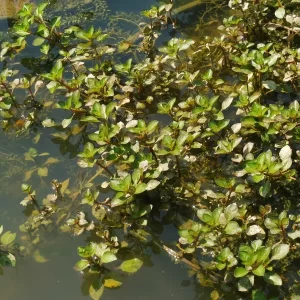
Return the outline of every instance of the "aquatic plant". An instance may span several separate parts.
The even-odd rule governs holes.
[[[16,234],[9,231],[3,232],[3,227],[1,224],[0,229],[0,236],[1,234],[0,241],[0,272],[3,273],[2,267],[5,266],[15,266],[16,264],[16,258],[14,254],[16,252],[17,248],[17,247],[14,243],[15,237],[16,239]]]
[[[14,27],[15,41],[2,43],[0,55],[3,67],[0,76],[0,112],[2,128],[6,130],[21,120],[25,128],[50,128],[58,143],[71,145],[77,154],[79,167],[92,170],[95,174],[71,191],[70,180],[52,182],[54,193],[47,196],[42,203],[30,184],[23,184],[22,189],[27,195],[21,204],[33,206],[31,215],[21,231],[37,238],[41,231],[60,230],[74,235],[91,234],[91,241],[86,245],[78,248],[79,260],[74,268],[95,279],[89,288],[92,299],[99,299],[105,288],[116,288],[122,284],[120,272],[135,273],[149,260],[147,249],[158,252],[165,251],[175,260],[191,268],[190,273],[203,285],[213,287],[212,299],[223,299],[239,292],[253,299],[266,299],[280,294],[296,299],[299,286],[299,276],[296,265],[299,260],[300,219],[299,214],[299,75],[300,65],[299,38],[300,28],[297,1],[262,1],[233,0],[229,2],[230,14],[219,27],[220,35],[193,40],[174,37],[158,47],[157,38],[167,25],[171,4],[154,7],[142,14],[149,19],[140,32],[141,40],[124,41],[116,45],[107,42],[108,35],[99,28],[73,26],[66,28],[60,26],[61,18],[55,17],[49,21],[44,18],[45,2],[35,9],[30,5],[24,6]],[[23,75],[7,68],[9,61],[31,45],[40,49],[40,56],[36,59],[39,72]],[[178,230],[177,248],[168,247],[160,237],[164,224],[172,223]],[[135,42],[138,51],[131,52]]]

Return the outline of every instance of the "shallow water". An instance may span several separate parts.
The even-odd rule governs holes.
[[[47,239],[47,247],[42,248],[41,253],[48,261],[43,263],[36,263],[32,257],[19,258],[15,268],[3,268],[4,272],[0,277],[1,300],[50,300],[54,299],[71,300],[89,299],[88,293],[85,288],[85,282],[83,275],[73,269],[74,264],[78,261],[77,247],[86,243],[84,236],[74,238],[64,235],[45,234],[42,238]],[[26,209],[19,204],[23,197],[20,187],[24,180],[24,172],[35,167],[34,163],[24,161],[24,153],[31,147],[37,148],[38,153],[49,152],[49,156],[60,158],[60,163],[49,167],[49,174],[45,180],[33,175],[28,182],[33,185],[37,192],[42,197],[51,192],[50,180],[55,178],[59,181],[64,180],[69,177],[74,181],[78,170],[75,159],[69,159],[69,153],[62,155],[63,147],[53,142],[50,136],[41,131],[41,138],[37,145],[31,143],[36,134],[23,132],[18,138],[14,134],[8,135],[0,134],[0,168],[1,188],[0,201],[0,224],[4,224],[5,230],[17,231],[19,239],[21,235],[18,228],[26,219]],[[151,258],[153,266],[149,267],[143,266],[141,270],[132,276],[124,276],[121,289],[111,290],[106,289],[102,298],[114,300],[119,299],[141,299],[145,300],[156,299],[203,299],[209,297],[209,290],[203,288],[199,290],[199,286],[188,275],[188,269],[179,264],[175,264],[164,252],[158,255],[152,254]],[[139,13],[141,10],[149,8],[152,4],[157,4],[156,0],[107,0],[108,6],[112,13],[118,11]],[[175,230],[170,226],[166,226],[163,235],[167,241],[172,236],[176,236]],[[0,31],[6,31],[10,23],[1,19]],[[5,163],[9,157],[11,159],[9,163]]]

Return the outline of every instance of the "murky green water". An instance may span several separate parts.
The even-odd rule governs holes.
[[[19,258],[15,268],[3,268],[4,272],[0,277],[0,300],[49,300],[56,299],[67,300],[88,299],[87,283],[83,275],[72,269],[78,259],[77,246],[86,244],[86,236],[72,237],[60,234],[46,233],[42,237],[46,246],[41,249],[41,254],[49,261],[42,263],[38,263],[31,257]],[[42,179],[34,174],[28,181],[34,188],[40,197],[44,197],[52,191],[49,182],[54,178],[60,181],[70,178],[73,182],[83,175],[82,170],[76,167],[76,158],[72,158],[74,151],[67,145],[63,143],[59,144],[49,133],[40,132],[41,136],[39,141],[36,145],[33,143],[36,133],[21,132],[16,137],[14,132],[7,134],[0,132],[0,175],[1,179],[0,186],[0,224],[4,225],[5,229],[17,232],[20,239],[19,225],[26,221],[26,209],[19,204],[23,198],[20,186],[24,181],[25,171],[32,170],[36,167],[34,162],[24,161],[24,154],[29,148],[34,147],[38,153],[48,152],[50,157],[59,158],[60,162],[49,167],[49,173],[47,177]],[[122,288],[115,290],[106,290],[102,299],[181,299],[203,299],[208,297],[209,291],[199,287],[194,278],[188,276],[188,269],[179,264],[175,264],[164,252],[158,255],[151,254],[152,266],[143,266],[139,272],[132,276],[124,276]],[[138,13],[142,10],[149,8],[153,3],[157,4],[156,0],[107,0],[109,10],[113,13],[119,11],[129,13]],[[172,227],[166,226],[162,235],[167,241],[176,234]],[[6,31],[9,23],[2,19],[1,24],[1,30]],[[42,157],[38,163],[43,164]]]

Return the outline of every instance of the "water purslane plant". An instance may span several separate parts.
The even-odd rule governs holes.
[[[52,181],[54,192],[41,201],[30,184],[24,183],[21,188],[27,195],[21,204],[32,207],[32,212],[26,223],[20,226],[22,234],[29,233],[35,247],[20,247],[28,255],[39,243],[39,236],[46,231],[59,230],[69,234],[91,234],[91,241],[86,245],[78,248],[79,260],[74,268],[95,278],[89,290],[92,299],[99,299],[105,288],[117,288],[123,283],[119,272],[136,273],[148,258],[147,249],[166,252],[176,260],[187,266],[200,284],[214,288],[211,299],[239,298],[266,299],[280,297],[296,300],[299,295],[299,239],[300,235],[299,186],[299,131],[300,27],[299,1],[231,0],[223,24],[219,26],[219,35],[197,39],[173,38],[158,46],[157,40],[171,15],[173,4],[165,4],[142,13],[150,21],[144,23],[140,34],[141,40],[115,42],[101,29],[61,26],[60,16],[47,21],[43,14],[48,5],[44,2],[36,8],[28,4],[19,13],[13,29],[14,41],[1,44],[0,111],[2,130],[8,131],[17,126],[29,130],[48,129],[67,153],[72,148],[72,155],[77,155],[79,167],[95,172],[79,184],[68,179],[62,182]],[[40,48],[38,61],[31,73],[8,67],[12,62],[32,47]],[[167,246],[160,237],[164,224],[173,224],[178,230],[177,247]],[[40,177],[47,178],[49,165],[59,163],[57,159],[50,157],[40,166],[28,171],[27,181],[36,171]],[[14,256],[4,248],[13,243],[2,235],[0,251],[14,263]],[[29,159],[43,155],[32,148],[25,156]]]

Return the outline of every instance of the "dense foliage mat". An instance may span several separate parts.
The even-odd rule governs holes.
[[[61,231],[67,234],[90,234],[90,243],[77,249],[80,259],[74,267],[93,279],[88,291],[93,299],[99,299],[105,288],[118,288],[122,283],[121,273],[135,273],[145,264],[149,264],[149,248],[154,252],[165,252],[186,266],[201,285],[214,288],[210,298],[299,299],[299,248],[300,226],[299,202],[300,112],[299,102],[300,56],[300,26],[299,1],[231,0],[223,24],[218,27],[218,35],[196,39],[172,38],[162,44],[157,40],[172,17],[172,4],[167,4],[142,12],[149,21],[140,25],[141,30],[133,38],[116,43],[101,29],[61,25],[61,17],[45,18],[46,2],[35,8],[31,5],[24,5],[14,25],[12,41],[1,44],[0,103],[1,126],[4,131],[27,130],[36,134],[42,127],[46,128],[64,153],[77,158],[79,167],[89,170],[87,178],[79,184],[73,178],[60,182],[52,180],[53,191],[42,201],[28,182],[32,176],[47,177],[49,168],[60,160],[31,148],[25,155],[25,159],[37,163],[36,167],[27,170],[22,190],[28,196],[20,203],[32,209],[26,223],[20,226],[21,234],[30,236],[26,245],[13,250],[14,234],[7,232],[1,235],[1,264],[15,264],[13,253],[33,254],[40,262],[44,258],[34,249],[41,243],[40,236],[46,231]],[[160,236],[166,224],[172,224],[178,231],[177,245],[166,245]],[[33,48],[41,50],[37,56],[30,58],[28,51]],[[22,64],[26,60],[26,69]]]

